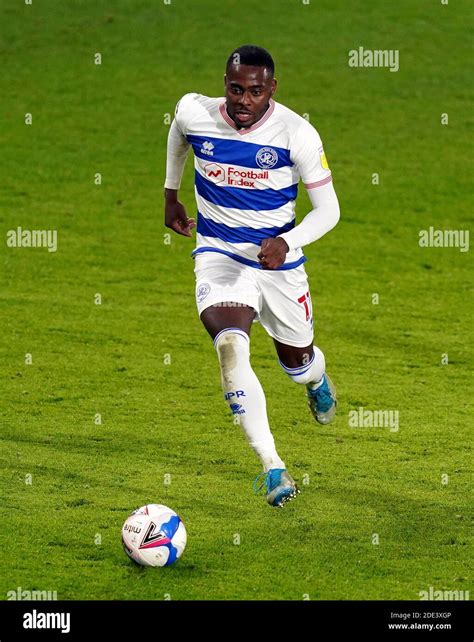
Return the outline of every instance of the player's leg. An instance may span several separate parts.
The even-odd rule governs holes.
[[[227,328],[238,328],[242,330],[249,336],[252,324],[255,317],[255,310],[251,307],[240,303],[229,301],[221,301],[204,309],[200,316],[201,321],[213,340],[223,330]]]
[[[311,344],[303,348],[286,344],[274,339],[275,345],[281,366],[288,376],[296,383],[306,386],[307,392],[308,404],[315,419],[322,424],[329,424],[335,416],[337,403],[335,388],[330,378],[325,371],[325,358],[323,353],[318,347]]]
[[[265,293],[260,319],[263,325],[274,341],[282,368],[295,383],[306,385],[308,404],[315,419],[320,423],[327,424],[334,418],[337,403],[335,389],[330,379],[325,372],[325,356],[318,347],[313,345],[313,329],[312,306],[307,277],[304,267],[301,266],[292,270],[276,272],[262,272],[259,278],[262,282],[262,289]]]
[[[242,427],[249,442],[261,461],[267,481],[267,499],[271,505],[278,506],[297,490],[292,486],[275,484],[275,470],[285,471],[285,465],[277,452],[267,417],[265,396],[261,385],[251,366],[250,359],[250,331],[259,303],[259,292],[248,268],[226,257],[201,261],[196,265],[197,295],[197,302],[201,320],[214,342],[220,365],[222,386],[225,398],[234,417],[234,421]],[[269,488],[268,480],[273,481]],[[229,282],[234,286],[229,289]]]

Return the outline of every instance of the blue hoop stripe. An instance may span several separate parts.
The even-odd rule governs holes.
[[[261,264],[256,261],[254,261],[228,251],[208,246],[203,246],[194,250],[191,255],[193,257],[200,253],[209,252],[214,252],[222,254],[231,258],[243,264],[256,269],[263,269]],[[275,270],[289,270],[297,267],[308,260],[306,256],[302,255],[297,261],[286,263]]]
[[[218,238],[230,243],[252,243],[259,246],[264,239],[269,238],[275,238],[281,234],[289,231],[295,227],[295,219],[280,227],[252,228],[244,226],[238,227],[232,227],[222,223],[218,223],[210,219],[205,217],[198,211],[197,214],[197,232],[204,236]]]
[[[266,170],[258,165],[256,158],[259,151],[265,147],[269,147],[276,152],[278,157],[276,162],[269,170],[285,167],[290,167],[294,165],[290,158],[290,150],[272,145],[265,145],[252,143],[244,141],[238,141],[213,137],[207,137],[187,134],[186,139],[193,147],[194,154],[201,159],[206,160],[210,163],[217,162],[264,171]],[[212,148],[210,151],[208,143],[212,143]]]
[[[312,357],[308,363],[302,366],[295,368],[289,368],[283,364],[280,359],[279,362],[284,371],[290,376],[298,376],[307,372],[311,367],[315,359],[314,350]]]
[[[219,338],[222,334],[230,331],[237,334],[241,335],[249,341],[249,337],[241,328],[235,327],[229,327],[220,331],[215,337],[213,341],[215,346]]]

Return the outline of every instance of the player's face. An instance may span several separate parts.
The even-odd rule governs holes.
[[[232,65],[228,70],[224,79],[227,111],[229,115],[238,127],[248,128],[257,122],[264,114],[268,108],[269,101],[276,89],[276,81],[265,67],[260,67],[245,65]]]

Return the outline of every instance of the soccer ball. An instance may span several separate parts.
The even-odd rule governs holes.
[[[134,511],[125,522],[122,529],[122,544],[127,555],[139,565],[148,566],[167,566],[175,562],[182,554],[186,546],[187,536],[185,527],[179,516],[171,509],[166,506],[158,504],[148,504]]]

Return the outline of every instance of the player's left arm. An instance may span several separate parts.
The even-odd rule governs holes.
[[[273,239],[266,239],[262,242],[259,258],[263,268],[270,269],[276,269],[284,263],[287,252],[302,247],[317,240],[329,231],[335,227],[340,217],[340,210],[338,200],[333,186],[331,173],[328,166],[319,134],[306,120],[299,129],[296,136],[293,154],[293,159],[305,186],[313,208],[295,228]]]
[[[278,237],[285,240],[288,246],[288,250],[291,250],[303,247],[319,239],[336,226],[340,218],[340,212],[339,203],[332,182],[326,183],[328,184],[306,189],[313,208],[295,228],[283,234]]]

